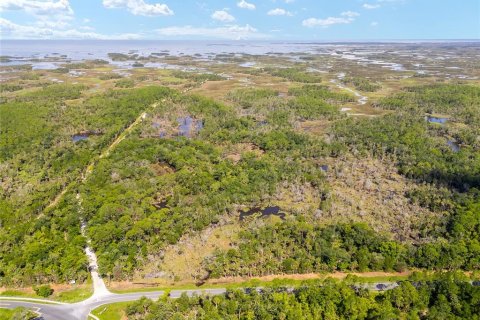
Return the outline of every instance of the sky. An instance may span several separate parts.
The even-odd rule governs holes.
[[[218,39],[233,40],[273,40],[338,41],[422,39],[480,39],[480,0],[0,0],[0,39],[87,39],[208,40]]]

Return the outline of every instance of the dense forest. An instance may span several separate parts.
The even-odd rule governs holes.
[[[480,268],[480,199],[479,88],[461,84],[438,84],[405,88],[389,96],[377,99],[372,106],[383,115],[372,117],[349,117],[339,108],[356,103],[356,96],[320,83],[320,76],[296,67],[279,70],[262,69],[257,72],[294,81],[286,90],[259,88],[236,88],[225,93],[224,102],[159,86],[137,87],[138,81],[108,76],[112,87],[101,93],[86,85],[54,84],[14,91],[6,87],[0,108],[2,195],[0,202],[0,285],[26,285],[87,279],[86,240],[80,233],[80,218],[87,222],[86,232],[98,257],[101,274],[115,280],[127,280],[144,267],[162,261],[166,249],[188,236],[221,225],[227,218],[242,229],[225,250],[217,250],[203,259],[203,278],[340,271],[400,271],[414,268],[444,270],[475,270]],[[397,236],[394,231],[380,233],[366,223],[324,221],[323,216],[333,212],[332,182],[326,159],[332,164],[349,157],[354,160],[370,157],[391,163],[402,176],[417,185],[400,196],[438,215],[427,227],[417,225],[419,237],[408,239]],[[205,81],[222,82],[223,78],[213,73],[204,75],[173,70],[169,75],[186,81],[185,88],[200,88]],[[240,221],[238,214],[255,207],[264,208],[271,205],[280,206],[282,217]],[[138,124],[110,153],[103,153],[119,135],[143,113]],[[346,82],[364,91],[380,90],[366,80],[346,78]],[[309,190],[310,206],[295,208],[307,197],[298,197],[302,190]],[[304,128],[305,123],[321,126],[321,130],[310,132]],[[285,195],[284,189],[294,190],[295,195]],[[86,175],[88,165],[93,171]]]
[[[428,319],[465,319],[474,320],[480,318],[480,287],[475,287],[461,278],[452,274],[439,275],[434,279],[411,282],[407,281],[401,283],[397,288],[376,294],[372,294],[367,290],[352,286],[344,282],[327,281],[297,288],[291,293],[282,287],[262,289],[260,294],[255,290],[245,292],[238,290],[229,291],[223,296],[197,296],[189,298],[185,295],[177,299],[163,299],[155,303],[147,299],[142,299],[127,307],[128,319],[270,319]]]
[[[1,142],[2,176],[7,178],[2,181],[2,196],[0,200],[0,219],[2,226],[0,230],[0,265],[1,283],[8,284],[36,283],[49,281],[66,282],[72,279],[83,281],[87,276],[87,260],[83,252],[85,240],[80,234],[80,223],[74,192],[68,192],[57,207],[47,208],[47,205],[61,189],[69,187],[71,191],[81,179],[85,166],[127,125],[137,117],[139,112],[160,98],[168,94],[170,90],[163,88],[148,88],[131,91],[114,91],[81,99],[84,86],[52,85],[44,88],[20,95],[0,105],[1,113]],[[73,141],[72,136],[79,133],[89,137],[88,141]]]

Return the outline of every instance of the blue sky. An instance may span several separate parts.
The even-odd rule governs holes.
[[[480,0],[0,0],[0,37],[4,39],[207,39],[319,40],[375,40],[398,39],[480,39]]]

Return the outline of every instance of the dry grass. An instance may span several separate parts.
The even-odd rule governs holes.
[[[159,285],[170,285],[173,283],[177,285],[184,283],[191,283],[199,280],[205,277],[206,273],[202,266],[202,263],[206,257],[211,256],[217,250],[228,250],[237,237],[237,235],[241,228],[235,217],[224,217],[225,220],[216,226],[212,226],[197,234],[189,234],[184,236],[177,244],[169,246],[165,249],[162,260],[156,260],[152,261],[145,266],[142,271],[137,273],[133,282],[142,283],[146,283],[150,282]],[[148,276],[144,279],[147,274],[162,275],[159,277],[154,277]],[[114,287],[116,289],[121,289],[122,285],[117,283]],[[124,284],[129,286],[130,284]]]
[[[366,222],[377,231],[393,234],[395,238],[402,240],[417,240],[420,225],[427,225],[432,221],[438,221],[435,218],[438,214],[411,203],[405,195],[407,191],[411,190],[415,187],[415,183],[400,175],[392,163],[373,159],[355,159],[351,158],[341,160],[337,159],[329,161],[328,180],[331,187],[330,199],[331,207],[326,210],[317,213],[317,218],[326,223],[343,221],[348,222]]]

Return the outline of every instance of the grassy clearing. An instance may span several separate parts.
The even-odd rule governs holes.
[[[122,302],[120,303],[116,303],[102,306],[92,311],[92,314],[98,317],[99,319],[104,320],[118,320],[122,319],[126,317],[125,312],[125,310],[127,306],[130,302]]]
[[[82,301],[90,297],[93,293],[93,288],[90,280],[87,283],[80,285],[72,287],[67,287],[64,285],[54,285],[54,292],[52,296],[45,298],[50,300],[55,301],[71,303]],[[24,288],[20,289],[7,289],[1,292],[0,296],[9,297],[29,298],[42,299],[46,299],[35,294],[31,288]]]
[[[0,320],[8,320],[17,319],[28,320],[33,319],[38,315],[33,312],[21,307],[20,307],[13,309],[0,308]]]
[[[93,293],[93,289],[91,285],[83,285],[78,287],[71,290],[65,291],[58,293],[58,295],[54,296],[54,300],[57,301],[71,303],[82,301],[90,297]]]

